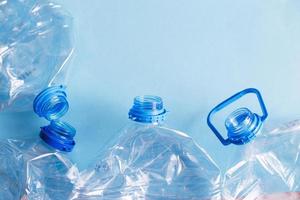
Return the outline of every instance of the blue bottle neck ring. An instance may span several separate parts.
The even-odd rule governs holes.
[[[54,148],[61,151],[70,152],[72,151],[74,146],[75,146],[74,136],[76,135],[76,130],[70,125],[65,122],[57,121],[51,121],[50,125],[42,127],[41,128],[40,136],[43,141]]]

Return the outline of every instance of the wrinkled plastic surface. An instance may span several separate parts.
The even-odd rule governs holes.
[[[77,186],[77,189],[72,199],[86,199],[90,200],[99,199],[162,199],[160,200],[173,199],[188,200],[195,199],[199,200],[220,199],[221,195],[220,188],[221,180],[220,171],[204,150],[199,147],[192,139],[185,134],[174,130],[159,126],[135,123],[123,131],[118,141],[102,155],[95,167],[82,173],[81,180]]]
[[[58,4],[50,0],[0,0],[0,111],[23,111],[32,109],[32,103],[36,95],[48,86],[59,84],[64,84],[64,80],[66,75],[66,69],[65,65],[73,51],[72,22],[72,17]]]
[[[300,193],[295,193],[300,191],[300,121],[294,121],[268,132],[263,133],[252,142],[239,149],[240,150],[238,158],[241,156],[241,160],[229,169],[226,174],[223,194],[225,200],[231,200],[235,199],[242,200],[273,199],[290,199],[288,200],[300,199]]]
[[[79,173],[77,169],[64,155],[57,152],[40,140],[28,140],[24,141],[10,140],[0,142],[0,181],[1,185],[0,190],[0,200],[60,200],[64,199],[65,200],[69,198]]]

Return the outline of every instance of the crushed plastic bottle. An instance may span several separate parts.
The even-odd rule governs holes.
[[[49,86],[64,84],[67,70],[66,63],[69,59],[73,51],[73,43],[72,18],[69,13],[64,10],[62,6],[50,0],[0,0],[0,111],[25,111],[31,109],[34,98],[43,90]]]
[[[40,140],[27,140],[23,141],[13,140],[8,140],[0,143],[1,153],[1,161],[0,168],[1,172],[0,181],[2,186],[0,189],[0,200],[14,200],[18,199],[27,200],[57,200],[70,198],[70,194],[71,194],[79,174],[78,170],[66,156],[61,152]]]
[[[76,131],[72,126],[65,122],[58,120],[66,111],[68,107],[66,96],[64,92],[64,88],[57,88],[53,87],[46,90],[35,99],[34,104],[35,111],[40,115],[50,120],[50,124],[41,128],[40,135],[40,139],[22,140],[8,140],[0,142],[0,173],[0,181],[1,185],[0,190],[0,200],[14,200],[18,199],[25,200],[56,200],[69,199],[79,176],[78,168],[68,159],[66,153],[72,151],[75,144],[74,138]]]
[[[205,200],[212,199],[210,200],[220,199],[221,176],[219,169],[205,151],[200,147],[186,134],[166,127],[162,124],[165,118],[166,112],[163,105],[162,99],[156,96],[141,96],[135,98],[134,104],[129,113],[129,118],[133,121],[122,132],[116,143],[102,153],[96,164],[89,170],[84,171],[81,175],[81,179],[77,186],[76,191],[72,199],[92,200],[97,199],[130,199],[134,200],[141,199],[162,199],[166,200],[171,199],[192,200],[190,199]]]
[[[251,88],[240,92],[221,103],[212,110],[208,117],[208,123],[210,127],[224,145],[236,144],[236,151],[231,162],[231,166],[227,171],[225,175],[223,194],[223,198],[227,200],[251,200],[278,199],[294,200],[299,199],[300,183],[300,121],[294,121],[282,126],[279,126],[273,130],[269,131],[263,128],[263,124],[268,114],[261,95],[258,90]],[[262,115],[251,112],[248,108],[240,108],[231,113],[225,121],[225,126],[228,132],[228,139],[224,139],[221,134],[211,122],[212,115],[229,105],[243,96],[252,92],[257,95],[259,101],[262,109]]]

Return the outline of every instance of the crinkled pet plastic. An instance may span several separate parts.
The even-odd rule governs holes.
[[[224,199],[229,200],[237,199],[242,200],[284,199],[291,200],[300,199],[300,187],[300,121],[294,121],[284,126],[277,128],[270,132],[266,132],[250,143],[245,145],[241,154],[243,159],[226,172],[225,180]]]
[[[8,140],[0,142],[0,181],[1,185],[0,190],[0,200],[15,200],[19,199],[24,200],[64,200],[68,199],[71,192],[78,177],[78,170],[64,155],[56,151],[42,141],[40,140],[29,140],[23,141],[11,140]]]
[[[48,86],[64,83],[66,73],[66,69],[65,65],[73,51],[72,18],[60,5],[50,0],[0,0],[0,111],[22,111],[31,109],[33,100],[36,95]]]
[[[82,178],[77,187],[77,191],[72,199],[92,200],[97,199],[153,199],[151,200],[159,199],[163,200],[172,199],[188,200],[195,199],[199,200],[220,199],[221,195],[220,187],[221,181],[220,171],[204,150],[197,145],[192,139],[185,134],[181,132],[156,125],[138,123],[134,123],[123,131],[121,136],[115,144],[102,155],[95,167],[82,173]]]

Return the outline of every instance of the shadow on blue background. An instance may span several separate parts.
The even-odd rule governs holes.
[[[255,87],[261,90],[266,102],[270,115],[269,122],[287,121],[299,117],[300,113],[300,4],[299,0],[269,1],[250,0],[244,1],[231,0],[227,1],[202,1],[197,0],[185,1],[162,0],[142,1],[123,0],[109,1],[76,1],[66,0],[64,4],[74,17],[76,25],[76,49],[70,74],[68,89],[71,107],[65,119],[73,124],[77,129],[77,145],[71,155],[81,168],[86,167],[96,154],[108,141],[117,136],[118,132],[127,122],[127,114],[134,96],[145,94],[156,94],[164,98],[166,106],[169,111],[167,122],[169,126],[186,132],[204,147],[221,166],[224,161],[224,155],[231,153],[231,147],[223,147],[206,125],[206,117],[211,108],[234,93],[248,87]],[[39,131],[39,127],[48,123],[31,113],[0,115],[1,138],[13,138],[36,137]],[[221,118],[218,123],[224,123]]]

